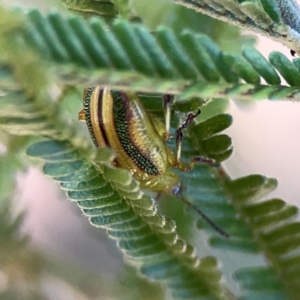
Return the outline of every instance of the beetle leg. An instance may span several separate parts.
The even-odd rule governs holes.
[[[171,113],[171,105],[173,100],[173,96],[169,94],[164,94],[163,97],[163,105],[165,121],[165,138],[164,136],[165,141],[168,141],[170,138],[170,131]]]
[[[198,110],[195,114],[191,113],[189,113],[184,123],[177,129],[176,134],[176,159],[178,166],[180,163],[181,152],[182,148],[183,130],[184,128],[185,130],[192,121],[194,119],[201,113],[200,109],[198,109]]]
[[[191,208],[199,214],[204,220],[206,222],[220,234],[229,240],[230,236],[227,232],[222,229],[216,224],[201,210],[196,206],[190,202],[185,199],[185,198],[179,195],[176,196],[180,199],[180,200]]]
[[[199,162],[207,164],[214,167],[218,167],[221,165],[214,160],[214,159],[202,156],[197,156],[195,157],[191,160],[189,168],[192,169],[194,167],[195,163]]]
[[[194,167],[195,163],[199,162],[207,164],[211,166],[219,166],[219,165],[214,159],[201,156],[194,157],[191,161],[189,165],[186,165],[182,163],[180,159],[181,157],[182,144],[183,134],[183,129],[186,129],[193,120],[201,113],[200,109],[198,109],[198,110],[195,114],[193,113],[189,113],[184,123],[177,129],[176,134],[176,161],[174,166],[173,167],[177,168],[183,171],[188,171],[192,169]]]

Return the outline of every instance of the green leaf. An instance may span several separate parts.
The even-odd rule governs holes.
[[[175,71],[172,65],[168,60],[164,53],[161,49],[155,42],[155,40],[154,36],[149,33],[146,29],[146,28],[140,26],[136,26],[135,31],[139,39],[141,44],[151,59],[152,63],[155,67],[157,73],[163,78],[172,78]]]
[[[293,1],[284,1],[283,3],[270,0],[254,1],[232,1],[228,0],[206,1],[205,2],[198,0],[175,0],[176,3],[187,7],[201,13],[206,14],[218,20],[221,20],[233,25],[252,32],[256,34],[258,33],[269,38],[280,41],[282,44],[299,52],[298,38],[299,26],[299,16],[297,12],[297,7]]]
[[[252,66],[266,81],[268,83],[272,85],[276,85],[280,84],[280,79],[276,72],[273,68],[267,61],[256,49],[248,47],[244,47],[243,51],[243,55],[244,57]]]
[[[152,34],[143,26],[118,20],[110,28],[102,21],[85,22],[77,17],[61,17],[57,12],[44,17],[32,11],[26,22],[13,23],[2,21],[9,15],[0,11],[2,29],[0,33],[1,59],[8,67],[3,68],[4,86],[7,91],[0,100],[0,127],[13,134],[41,136],[48,139],[32,145],[27,153],[44,161],[44,171],[58,182],[70,200],[76,203],[93,224],[107,229],[111,237],[117,240],[117,245],[128,261],[149,277],[160,281],[167,286],[170,294],[176,299],[207,299],[224,298],[227,293],[222,284],[222,277],[215,258],[200,258],[195,255],[195,249],[178,236],[175,223],[157,212],[154,201],[139,189],[139,184],[126,170],[111,168],[112,154],[106,150],[93,151],[76,124],[62,115],[62,108],[47,95],[51,84],[107,84],[114,88],[122,88],[154,93],[169,92],[173,94],[192,95],[205,98],[228,97],[272,98],[296,96],[297,88],[280,86],[276,70],[281,71],[294,84],[286,70],[298,71],[290,63],[284,69],[285,59],[277,59],[275,69],[267,62],[261,59],[260,54],[246,49],[244,55],[249,63],[239,59],[238,65],[228,71],[228,59],[235,64],[232,55],[225,55],[218,46],[207,37],[190,32],[178,35],[171,29],[164,27]],[[221,237],[207,224],[201,220],[197,221],[198,228],[204,229],[209,238],[209,246],[265,256],[270,275],[265,285],[260,282],[263,271],[259,274],[249,271],[249,280],[242,285],[245,291],[242,297],[251,298],[251,289],[260,296],[269,293],[266,297],[289,295],[291,299],[297,299],[299,288],[297,280],[300,268],[297,253],[299,246],[299,225],[293,222],[298,210],[279,199],[257,202],[277,186],[276,180],[260,175],[252,175],[232,181],[222,167],[213,167],[197,163],[193,170],[180,175],[182,187],[182,196],[201,209],[220,227],[230,234],[230,240]],[[226,159],[232,152],[231,137],[219,132],[229,127],[233,119],[225,114],[217,115],[211,114],[188,127],[189,137],[184,137],[183,160],[187,162],[199,155],[213,156],[219,161]],[[255,81],[259,73],[274,87],[237,83],[242,78]],[[209,64],[199,62],[196,51],[185,45],[198,45],[210,58]],[[206,7],[217,8],[217,12],[228,12],[219,1],[217,6],[210,1]],[[259,13],[263,29],[269,21],[269,17]],[[187,111],[190,98],[179,103]],[[192,105],[201,104],[204,100],[196,100]],[[35,76],[28,76],[28,66]],[[212,70],[209,76],[202,75],[208,70]],[[97,53],[100,49],[104,52],[97,58]],[[249,18],[245,18],[246,24],[253,21]],[[217,76],[224,79],[217,82]],[[280,277],[280,285],[275,279]],[[176,112],[181,111],[174,105]],[[52,76],[55,72],[61,76]]]
[[[60,153],[75,153],[72,146],[64,142],[57,142],[48,140],[37,143],[28,148],[27,154],[33,154],[36,158],[39,154],[41,158],[61,157],[60,163],[46,163],[44,168],[50,176],[59,181],[63,188],[67,190],[67,195],[72,201],[76,201],[83,211],[89,218],[91,224],[109,229],[109,234],[118,241],[118,245],[124,252],[128,258],[142,265],[141,272],[152,279],[167,281],[172,292],[172,282],[175,280],[182,283],[182,289],[175,288],[177,295],[189,293],[196,295],[208,295],[212,293],[207,283],[201,282],[192,288],[184,283],[183,278],[185,273],[195,274],[202,271],[201,267],[195,268],[198,259],[189,253],[188,249],[194,249],[186,245],[184,241],[178,239],[174,225],[170,227],[170,223],[157,213],[153,208],[153,201],[139,193],[136,198],[131,199],[125,196],[124,190],[117,188],[120,184],[131,188],[133,193],[137,186],[130,185],[133,180],[125,170],[117,169],[102,165],[103,176],[98,173],[86,162],[79,160],[76,154],[70,162],[70,157],[66,160]],[[206,267],[206,272],[217,274],[215,268]],[[67,181],[68,173],[72,170],[74,176],[69,178],[70,182]],[[215,279],[210,278],[211,281],[219,282],[220,278],[219,274]],[[180,263],[180,259],[186,263]],[[186,247],[186,251],[181,251]],[[179,245],[181,250],[177,249]]]
[[[277,2],[273,0],[260,0],[261,3],[265,11],[274,22],[279,22],[281,19],[280,13],[279,9],[277,5]]]
[[[248,269],[241,269],[237,272],[235,274],[236,279],[238,279],[244,287],[244,288],[249,289],[256,291],[263,291],[267,292],[269,290],[274,291],[274,286],[277,290],[278,293],[282,287],[282,285],[278,277],[274,275],[274,273],[272,269],[266,268],[260,267],[262,268],[255,268],[251,269],[251,271]],[[259,280],[253,280],[254,277],[259,278]]]
[[[129,59],[122,47],[120,45],[117,39],[109,32],[107,27],[105,23],[100,19],[92,19],[90,23],[92,32],[95,34],[96,39],[103,47],[105,51],[103,52],[109,57],[111,65],[121,70],[129,69],[131,64]],[[91,41],[91,39],[86,45],[88,46]]]
[[[131,63],[137,71],[144,73],[144,72],[150,75],[154,75],[155,71],[147,54],[140,42],[134,31],[134,27],[127,22],[122,20],[119,20],[114,23],[113,32],[123,47],[130,60]]]
[[[193,60],[194,64],[205,80],[209,82],[218,82],[220,77],[216,69],[214,62],[211,58],[209,54],[201,44],[190,31],[184,30],[180,36],[181,41],[189,55]]]
[[[93,19],[89,22],[84,22],[81,18],[75,17],[63,18],[55,12],[45,17],[35,11],[30,11],[29,16],[30,22],[17,33],[45,59],[54,66],[59,79],[67,84],[73,85],[77,84],[88,85],[114,85],[120,88],[148,92],[152,89],[163,93],[179,94],[186,89],[180,98],[200,96],[204,98],[233,97],[240,99],[256,98],[257,99],[268,98],[272,99],[297,97],[298,90],[283,86],[278,86],[281,80],[272,66],[257,52],[249,48],[245,48],[244,55],[248,62],[234,57],[231,53],[225,55],[217,45],[207,37],[186,30],[178,36],[171,30],[163,26],[152,34],[142,24],[130,24],[123,20],[118,20],[109,27],[102,21],[98,19]],[[268,83],[274,85],[274,89],[258,85],[260,74]],[[284,69],[285,61],[279,61],[275,66],[280,71]],[[251,84],[236,84],[240,77]],[[205,58],[200,60],[197,51]],[[296,79],[292,82],[293,86],[297,83]],[[228,84],[221,82],[222,77]],[[229,63],[231,71],[227,69]]]
[[[186,54],[183,48],[179,43],[174,34],[165,28],[163,27],[159,27],[156,33],[156,38],[161,48],[166,52],[168,52],[168,59],[172,62],[178,73],[185,78],[197,79],[197,73],[194,66],[193,66],[192,62]],[[170,53],[167,49],[174,49]]]
[[[230,67],[231,71],[235,72],[236,74],[248,83],[256,85],[260,83],[260,78],[258,74],[254,71],[254,69],[241,58],[232,54],[227,53],[223,53],[223,58],[227,65]]]
[[[68,55],[65,48],[61,44],[50,22],[46,21],[44,17],[36,10],[33,10],[28,13],[29,20],[33,23],[29,24],[29,28],[33,29],[33,25],[36,31],[35,38],[32,38],[31,43],[35,42],[40,39],[36,37],[39,36],[41,41],[42,39],[43,43],[36,44],[36,49],[45,50],[43,44],[46,44],[49,50],[50,51],[45,52],[47,59],[49,56],[49,52],[52,58],[60,62],[66,62],[68,59]],[[27,36],[34,33],[34,30],[30,30],[30,32],[24,32]]]
[[[244,206],[243,209],[244,213],[248,215],[246,216],[253,217],[258,217],[263,216],[266,214],[272,213],[284,207],[285,203],[283,200],[279,199],[270,199],[270,200],[263,202],[258,203],[250,205],[251,206]]]
[[[299,85],[300,77],[300,71],[286,58],[287,57],[282,54],[278,52],[271,52],[269,56],[270,63],[276,68],[287,82],[290,86],[295,86]]]
[[[82,14],[83,16],[87,17],[95,15],[99,15],[110,18],[115,17],[117,13],[117,11],[113,2],[109,0],[92,1],[86,0],[75,0],[77,1],[69,0],[62,0],[63,4],[65,5],[68,10],[75,11]]]
[[[239,8],[240,8],[242,12],[243,12],[255,22],[258,26],[260,26],[265,29],[268,29],[271,24],[272,24],[272,20],[271,19],[265,11],[261,10],[261,8],[257,6],[258,5],[250,1],[245,1],[241,3]]]
[[[197,35],[197,39],[203,46],[206,50],[209,55],[210,55],[222,77],[223,77],[226,82],[235,83],[238,81],[238,77],[235,74],[228,70],[228,68],[223,59],[222,54],[222,53],[215,43],[206,36],[202,35]]]
[[[204,122],[197,124],[193,129],[195,133],[199,139],[204,139],[208,138],[217,133],[226,129],[231,125],[233,120],[231,116],[227,114],[221,114],[216,116],[215,116]]]

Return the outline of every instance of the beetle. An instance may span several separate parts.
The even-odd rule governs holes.
[[[181,150],[181,141],[183,136],[182,132],[194,118],[200,114],[200,110],[195,114],[190,113],[183,125],[178,128],[176,132],[176,155],[165,142],[170,138],[169,127],[170,129],[170,104],[171,102],[169,94],[164,96],[164,101],[165,115],[168,120],[165,124],[159,119],[147,113],[136,93],[112,90],[98,86],[85,89],[83,99],[84,108],[79,113],[79,119],[87,121],[86,122],[95,147],[108,147],[114,150],[116,157],[114,162],[115,166],[127,169],[135,179],[139,181],[142,188],[151,190],[156,192],[171,193],[177,193],[179,188],[179,176],[173,172],[170,167],[176,168],[182,171],[189,171],[197,161],[213,164],[214,160],[202,157],[197,157],[192,160],[190,165],[186,165],[180,160]]]
[[[120,167],[128,170],[134,178],[138,180],[142,189],[146,189],[161,193],[170,193],[179,195],[180,187],[180,181],[178,175],[173,172],[171,168],[175,168],[185,172],[191,170],[196,162],[202,162],[211,165],[216,165],[214,160],[206,157],[198,156],[192,159],[190,164],[186,165],[180,160],[181,152],[181,146],[183,135],[182,131],[200,114],[199,108],[196,114],[189,113],[185,121],[176,131],[176,153],[165,143],[170,137],[170,121],[171,95],[163,95],[165,119],[165,124],[158,118],[149,114],[145,109],[136,93],[128,91],[112,90],[107,87],[94,86],[84,89],[83,102],[83,108],[79,113],[79,120],[85,121],[93,142],[96,147],[108,147],[114,150],[116,157],[113,163],[116,167]],[[181,200],[195,210],[213,227],[221,234],[227,237],[229,236],[210,220],[204,213],[191,203],[181,197]]]

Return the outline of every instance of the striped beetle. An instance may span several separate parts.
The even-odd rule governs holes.
[[[187,171],[191,170],[196,162],[202,162],[207,164],[214,165],[215,161],[209,158],[198,156],[192,159],[189,165],[185,165],[180,159],[181,152],[182,132],[191,122],[194,118],[200,114],[200,110],[195,114],[190,113],[183,124],[176,130],[176,155],[166,143],[164,142],[170,138],[169,130],[170,128],[170,112],[171,98],[168,94],[163,96],[164,108],[166,122],[164,123],[156,117],[147,113],[138,97],[136,93],[113,90],[97,86],[85,89],[83,99],[83,108],[79,113],[79,120],[85,121],[95,146],[98,147],[109,147],[114,150],[116,156],[114,165],[128,170],[134,178],[140,182],[141,188],[150,190],[161,193],[170,193],[178,195],[180,190],[180,183],[178,175],[171,170],[171,167],[176,168],[182,171]],[[196,211],[214,228],[221,234],[227,237],[229,235],[216,225],[198,208],[180,196],[181,200]]]
[[[176,156],[165,142],[169,137],[169,121],[166,125],[157,118],[147,113],[138,97],[136,93],[111,90],[107,88],[95,87],[90,87],[85,90],[84,95],[84,107],[79,114],[79,119],[86,121],[92,140],[96,147],[109,147],[113,149],[116,155],[115,165],[127,169],[131,174],[135,178],[140,182],[142,188],[149,189],[158,192],[176,193],[179,189],[179,176],[173,172],[170,167],[177,168],[182,171],[189,171],[197,161],[213,164],[214,160],[202,157],[195,157],[188,166],[187,166],[180,161],[182,131],[200,113],[200,109],[196,114],[189,114],[186,121],[176,132]],[[165,115],[167,119],[170,120],[170,98],[167,94],[164,98]]]

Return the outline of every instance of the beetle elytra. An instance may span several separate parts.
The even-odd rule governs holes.
[[[178,194],[180,190],[180,183],[178,175],[172,171],[172,167],[183,171],[187,171],[191,170],[196,162],[202,162],[207,164],[214,165],[215,161],[209,158],[198,156],[192,159],[189,165],[185,165],[180,159],[181,151],[181,144],[183,136],[182,132],[192,121],[196,117],[200,114],[200,109],[196,114],[190,113],[183,124],[176,130],[176,153],[164,142],[170,138],[169,130],[170,128],[170,111],[171,99],[169,95],[163,95],[166,124],[148,113],[143,106],[137,94],[133,92],[126,92],[97,86],[88,88],[84,90],[83,104],[84,108],[79,113],[79,119],[85,121],[95,146],[98,147],[109,147],[114,151],[116,156],[114,165],[128,170],[134,178],[138,180],[142,189],[148,189],[156,192]],[[223,231],[217,226],[200,210],[189,202],[182,198],[181,200],[195,210],[213,227],[221,234],[228,237],[228,234]]]
[[[178,189],[179,183],[179,177],[171,169],[171,167],[176,168],[182,171],[187,171],[191,169],[196,161],[213,164],[214,160],[202,157],[197,157],[192,160],[190,165],[187,166],[181,162],[180,158],[182,134],[182,130],[200,113],[200,109],[196,114],[189,114],[186,121],[176,132],[176,156],[167,144],[165,144],[165,140],[169,138],[169,121],[165,125],[161,120],[147,113],[138,97],[136,93],[111,90],[107,88],[95,87],[90,87],[85,90],[84,95],[84,108],[79,114],[79,119],[86,121],[92,139],[96,147],[109,147],[113,149],[116,155],[115,165],[127,169],[140,183],[142,188],[149,189],[158,192],[164,192],[173,193]],[[170,100],[164,97],[165,103],[165,114],[169,120],[170,110],[169,112]]]

